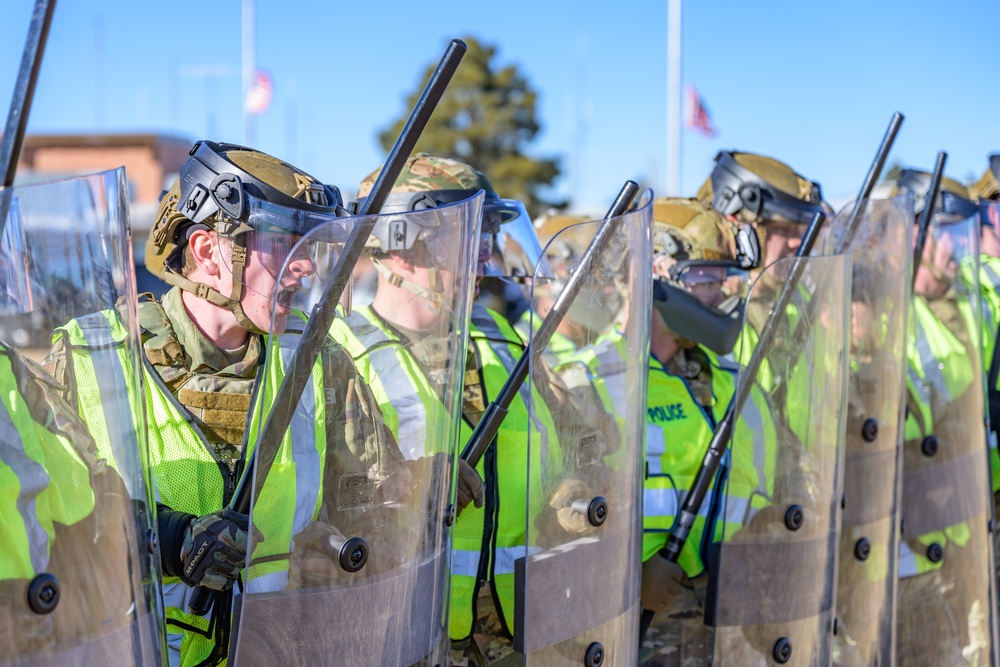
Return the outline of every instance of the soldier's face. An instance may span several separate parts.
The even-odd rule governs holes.
[[[694,267],[683,273],[681,278],[686,288],[705,305],[711,307],[717,307],[726,298],[722,288],[725,277],[725,269],[718,267]]]
[[[1000,238],[997,233],[996,226],[982,225],[980,239],[980,249],[982,253],[994,257],[1000,257]],[[997,209],[990,209],[995,213]]]
[[[292,299],[303,286],[303,280],[315,273],[315,266],[306,248],[299,248],[290,258],[290,252],[301,237],[292,235],[252,233],[248,237],[246,266],[244,272],[245,288],[241,296],[241,305],[248,318],[262,331],[272,331],[271,316],[274,312],[274,333],[284,331],[291,308]]]
[[[769,265],[782,258],[794,255],[801,244],[801,238],[804,228],[800,225],[774,220],[764,222],[766,235],[763,267]]]

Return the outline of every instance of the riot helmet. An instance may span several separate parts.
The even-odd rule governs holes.
[[[150,272],[168,283],[230,310],[241,326],[254,333],[261,333],[268,327],[252,322],[240,303],[245,288],[258,291],[247,279],[248,254],[255,251],[275,266],[264,269],[276,275],[298,239],[319,225],[345,215],[339,189],[324,184],[297,168],[260,151],[232,144],[198,141],[191,150],[189,158],[181,168],[178,179],[163,197],[146,245],[145,261]],[[232,276],[232,291],[227,296],[208,285],[188,279],[184,253],[191,234],[199,230],[214,230],[221,239],[227,239],[232,245],[229,253],[219,251]],[[272,285],[264,296],[269,299],[277,292],[280,304],[282,286]]]
[[[678,198],[660,198],[653,201],[653,248],[654,306],[669,328],[682,337],[704,345],[722,354],[730,352],[735,342],[742,319],[741,307],[747,282],[745,272],[758,266],[760,259],[759,241],[751,225],[740,226],[697,200]]]
[[[743,152],[720,151],[715,158],[715,168],[699,192],[698,198],[725,216],[738,216],[745,222],[760,222],[777,221],[806,225],[817,210],[829,215],[831,209],[823,200],[820,185],[798,174],[787,165],[771,157]]]
[[[940,191],[937,198],[933,212],[935,216],[941,216],[945,219],[965,219],[977,213],[977,206],[971,197],[967,188],[954,179],[944,176],[941,180]],[[912,169],[903,169],[900,173],[893,189],[893,195],[903,193],[910,193],[914,201],[914,214],[918,217],[923,213],[930,186],[932,175],[928,172]]]
[[[993,154],[989,156],[989,165],[980,179],[968,186],[969,194],[980,200],[996,200],[1000,199],[1000,154]]]

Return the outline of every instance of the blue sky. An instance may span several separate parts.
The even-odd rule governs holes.
[[[666,0],[643,2],[558,1],[354,3],[257,0],[257,64],[270,72],[276,90],[270,110],[258,118],[255,144],[350,192],[384,157],[375,133],[404,112],[404,100],[427,64],[438,59],[449,38],[471,34],[499,46],[499,63],[517,63],[540,93],[540,116],[544,129],[531,151],[539,155],[563,154],[564,174],[556,190],[575,198],[576,208],[602,214],[625,178],[641,178],[662,192],[665,182],[666,130]],[[945,5],[929,2],[689,2],[684,5],[683,52],[684,81],[695,84],[707,104],[719,134],[713,140],[684,132],[682,189],[691,196],[710,171],[714,153],[725,147],[771,153],[822,184],[828,199],[839,200],[856,192],[893,110],[907,115],[891,160],[929,169],[939,148],[950,151],[948,173],[961,179],[981,175],[989,152],[1000,151],[1000,54],[995,27],[1000,9],[995,0],[972,0]],[[28,129],[33,132],[164,131],[187,137],[240,141],[240,0],[157,3],[120,0],[81,0],[59,3]],[[0,30],[0,96],[5,109],[13,84],[32,1],[7,2]],[[208,81],[195,75],[208,64],[219,74]]]

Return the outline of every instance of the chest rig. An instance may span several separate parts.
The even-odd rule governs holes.
[[[196,425],[220,455],[236,459],[243,442],[255,379],[253,375],[245,377],[240,373],[253,372],[259,364],[262,342],[255,336],[250,339],[245,359],[220,371],[203,365],[194,369],[189,368],[183,349],[164,308],[155,300],[140,301],[138,310],[145,355],[167,388],[193,417]]]

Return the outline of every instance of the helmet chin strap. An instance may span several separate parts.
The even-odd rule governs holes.
[[[248,318],[241,305],[241,298],[243,290],[247,251],[246,244],[247,234],[241,233],[230,237],[233,243],[232,254],[232,286],[231,295],[227,297],[217,290],[204,283],[195,282],[179,274],[168,273],[169,282],[194,295],[218,306],[226,308],[231,311],[241,327],[254,334],[267,335]]]
[[[441,311],[444,304],[443,291],[439,275],[435,269],[430,269],[430,276],[438,291],[433,291],[419,285],[405,278],[394,272],[377,258],[372,257],[371,262],[378,272],[392,285],[404,289],[425,300],[425,307],[436,314]]]

